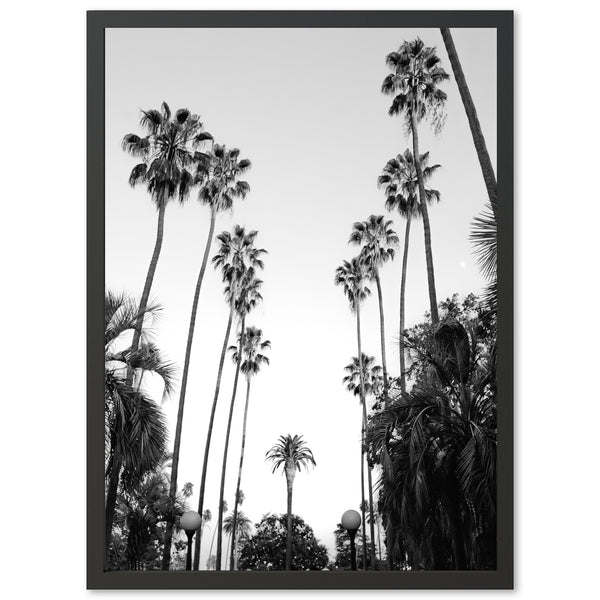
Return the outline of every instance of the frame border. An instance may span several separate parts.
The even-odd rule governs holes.
[[[240,11],[87,11],[87,409],[87,589],[514,589],[514,336],[513,199],[514,177],[513,153],[514,133],[514,63],[513,11]],[[441,26],[456,28],[487,27],[497,29],[497,154],[498,194],[503,201],[498,224],[498,390],[503,399],[498,411],[497,550],[497,571],[461,571],[295,572],[195,571],[103,572],[103,556],[104,457],[102,424],[103,410],[100,399],[103,381],[102,363],[105,225],[105,115],[104,74],[105,28],[153,28],[250,27],[279,28],[353,28],[412,27],[437,28]]]

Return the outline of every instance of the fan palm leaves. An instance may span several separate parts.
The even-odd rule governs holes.
[[[423,220],[431,318],[434,324],[439,321],[435,283],[435,279],[431,245],[431,235],[423,174],[419,158],[418,123],[424,118],[428,116],[437,132],[442,128],[445,116],[444,109],[447,95],[438,87],[450,77],[440,65],[440,61],[435,48],[426,46],[418,37],[416,40],[403,42],[398,51],[390,53],[386,58],[386,63],[392,72],[383,80],[382,93],[394,96],[389,111],[389,115],[403,115],[407,128],[412,136],[414,161],[417,174],[420,203]]]
[[[238,511],[237,514],[231,513],[223,520],[223,531],[230,536],[231,550],[231,555],[233,558],[233,562],[231,566],[231,570],[235,570],[235,560],[238,554],[237,545],[241,540],[243,542],[249,538],[252,531],[252,524],[250,519],[242,511]]]
[[[374,395],[379,394],[383,384],[382,372],[382,368],[375,363],[375,357],[367,355],[363,353],[362,357],[362,361],[357,357],[352,357],[352,362],[343,369],[347,374],[342,381],[345,385],[347,390],[351,392],[356,396],[360,396],[361,393],[360,368],[361,361],[362,363],[362,373],[364,390],[365,396]]]
[[[144,314],[154,318],[161,308],[157,306],[147,306],[143,312],[129,296],[108,291],[105,297],[105,449],[107,486],[105,524],[107,557],[111,541],[115,507],[119,482],[127,489],[133,489],[145,474],[154,469],[164,456],[167,433],[167,427],[163,412],[148,396],[142,387],[143,375],[149,373],[158,375],[163,380],[165,397],[173,391],[175,367],[163,358],[157,347],[151,342],[148,329],[140,326],[144,321]],[[127,343],[129,336],[138,330],[143,341],[141,346],[134,350]]]
[[[224,292],[229,308],[229,314],[219,363],[214,396],[208,425],[199,496],[198,513],[202,514],[203,509],[208,463],[215,413],[218,401],[222,374],[226,352],[236,305],[240,308],[240,291],[244,289],[244,285],[259,286],[259,281],[255,277],[256,271],[265,267],[262,258],[267,251],[254,246],[258,232],[254,230],[246,230],[243,226],[235,225],[232,232],[225,231],[217,236],[219,247],[212,261],[215,268],[220,270],[224,285]],[[201,542],[201,538],[198,534],[195,539],[195,545],[193,569],[198,571],[199,565]],[[244,302],[255,302],[261,298],[256,288],[254,294],[249,296]]]
[[[245,198],[250,189],[248,182],[238,179],[251,168],[250,160],[240,158],[240,151],[236,148],[228,150],[225,146],[214,144],[210,153],[200,155],[196,164],[195,182],[199,187],[198,200],[210,208],[210,221],[209,230],[194,293],[188,331],[174,441],[173,462],[171,486],[171,496],[176,495],[179,458],[186,392],[199,298],[213,238],[217,214],[223,211],[232,209],[235,200]],[[172,531],[172,525],[168,525],[164,552],[165,560],[165,569],[168,569]]]
[[[300,435],[289,435],[280,437],[277,442],[266,454],[266,459],[272,462],[272,472],[274,473],[277,469],[282,468],[286,477],[287,489],[287,532],[286,555],[286,571],[291,570],[292,546],[292,501],[293,483],[297,472],[301,471],[303,467],[307,469],[310,464],[317,466],[312,452]]]
[[[234,569],[235,558],[234,551],[236,547],[236,528],[235,524],[238,512],[238,505],[242,504],[244,496],[240,488],[244,459],[247,425],[247,419],[250,395],[251,379],[258,374],[263,365],[269,365],[269,359],[264,352],[272,347],[269,340],[264,340],[262,330],[251,326],[246,329],[245,335],[238,334],[238,346],[230,346],[229,350],[232,354],[232,360],[246,377],[246,397],[244,411],[240,456],[233,514],[232,545],[232,552],[230,556],[230,570]]]
[[[384,403],[388,401],[388,377],[385,344],[385,327],[383,301],[379,271],[380,267],[386,262],[393,259],[395,254],[395,248],[399,243],[398,237],[392,228],[392,221],[386,219],[382,216],[371,215],[366,221],[354,223],[352,232],[349,239],[349,243],[361,246],[361,258],[368,269],[370,278],[375,280],[378,296],[380,323],[380,335],[382,359]],[[359,358],[361,354],[359,350]]]
[[[383,187],[386,197],[386,207],[389,211],[396,210],[406,221],[401,280],[399,337],[400,375],[401,390],[406,392],[406,371],[403,333],[405,328],[405,300],[409,242],[412,218],[417,216],[421,213],[418,201],[418,179],[414,160],[411,151],[407,148],[404,152],[389,160],[383,170],[377,181],[379,187]],[[437,164],[429,166],[429,153],[420,155],[420,161],[424,182],[428,181],[435,171],[441,167]],[[440,192],[425,186],[425,195],[428,203],[440,200]]]

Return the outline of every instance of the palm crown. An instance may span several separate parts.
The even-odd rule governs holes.
[[[407,148],[404,152],[389,160],[377,180],[378,187],[382,187],[386,196],[386,209],[390,211],[397,209],[402,217],[415,217],[420,214],[418,198],[418,178],[412,152]],[[424,182],[428,181],[437,169],[441,167],[438,163],[428,167],[429,153],[420,154],[420,161]],[[428,203],[440,200],[440,191],[425,187],[425,192]]]
[[[382,92],[390,95],[395,94],[389,110],[390,115],[404,114],[407,127],[411,130],[411,117],[414,112],[416,122],[421,121],[427,114],[431,114],[434,127],[437,131],[443,126],[444,114],[444,107],[447,96],[438,86],[444,81],[449,79],[449,75],[439,66],[440,60],[434,47],[425,46],[422,40],[418,38],[410,42],[403,42],[398,51],[390,53],[386,58],[386,64],[392,71],[384,80],[382,87]]]
[[[354,257],[349,261],[345,261],[336,269],[334,281],[335,285],[341,285],[350,303],[351,310],[355,311],[360,303],[366,299],[372,293],[365,283],[368,278],[368,273],[364,261],[359,257]]]
[[[223,145],[214,144],[211,154],[205,155],[198,161],[195,182],[200,184],[198,197],[200,202],[208,205],[216,212],[230,210],[236,198],[244,199],[251,189],[247,182],[237,179],[251,168],[251,160],[239,158],[240,150],[236,148],[229,150]]]
[[[267,460],[273,461],[273,467],[272,472],[274,472],[280,467],[293,468],[301,472],[301,467],[308,468],[309,463],[316,467],[316,463],[312,452],[308,447],[300,435],[291,436],[289,433],[287,436],[281,436],[276,444],[266,454]]]
[[[368,220],[354,223],[352,232],[349,239],[350,244],[362,245],[361,256],[370,271],[376,271],[380,265],[390,259],[394,259],[395,249],[399,242],[398,237],[391,227],[393,221],[384,219],[382,215],[379,216],[371,215]]]
[[[261,339],[263,334],[262,330],[251,326],[246,329],[243,341],[241,356],[242,360],[240,367],[241,372],[249,376],[256,375],[260,370],[262,364],[269,365],[269,358],[261,353],[271,347],[270,341]],[[229,349],[232,354],[232,359],[236,364],[240,357],[237,346],[232,345]],[[239,343],[241,332],[238,335],[238,343]]]
[[[146,182],[148,191],[158,207],[177,194],[183,203],[194,181],[194,177],[189,169],[205,155],[195,149],[205,140],[212,139],[211,135],[203,130],[203,126],[198,115],[191,114],[187,109],[178,109],[173,117],[167,102],[162,102],[161,111],[154,109],[143,111],[140,123],[147,134],[143,137],[133,134],[125,135],[122,142],[123,149],[134,156],[142,158],[143,162],[136,165],[131,172],[129,179],[130,185],[134,186],[141,182]]]
[[[363,377],[363,382],[365,395],[373,394],[374,395],[378,393],[383,384],[382,367],[374,363],[376,358],[362,353]],[[351,363],[344,368],[347,374],[342,380],[348,391],[352,392],[355,396],[359,396],[361,392],[360,383],[360,366],[358,357],[353,357]]]

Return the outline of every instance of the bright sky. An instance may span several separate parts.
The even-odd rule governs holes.
[[[293,510],[308,522],[334,558],[334,530],[343,512],[360,504],[360,406],[342,386],[343,368],[356,353],[355,322],[341,288],[333,286],[334,268],[357,253],[347,242],[353,222],[385,211],[383,194],[375,182],[387,160],[411,146],[400,119],[387,116],[390,99],[378,91],[386,74],[385,55],[419,35],[427,45],[437,46],[444,68],[452,73],[441,36],[437,29],[109,29],[106,33],[106,286],[140,297],[155,239],[157,213],[145,188],[131,189],[126,181],[136,161],[120,149],[123,134],[140,132],[140,109],[159,108],[164,99],[173,110],[186,107],[199,115],[217,142],[238,148],[254,164],[247,177],[252,192],[229,213],[219,216],[216,231],[230,230],[236,223],[259,231],[256,244],[268,250],[264,271],[263,304],[248,317],[248,324],[260,327],[272,344],[271,363],[252,383],[242,489],[246,497],[242,509],[255,524],[265,513],[286,511],[285,478],[264,461],[265,453],[281,435],[301,433],[314,453],[318,467],[295,477]],[[419,129],[421,152],[430,151],[430,161],[443,165],[430,184],[441,192],[441,203],[429,209],[438,300],[483,289],[468,237],[472,218],[482,210],[487,196],[458,89],[453,79],[445,84],[448,117],[443,132],[435,137],[425,122]],[[208,229],[209,213],[192,195],[184,207],[172,202],[166,212],[164,241],[151,295],[165,307],[156,329],[156,342],[170,360],[183,365],[192,298]],[[185,408],[178,487],[189,481],[195,485],[190,507],[196,510],[206,432],[227,316],[220,278],[211,267],[206,274],[200,299]],[[492,29],[465,29],[452,32],[494,165],[496,158],[496,34]],[[234,370],[228,357],[224,371],[210,457],[205,504],[216,519],[224,438]],[[419,220],[412,228],[407,284],[406,314],[408,326],[420,321],[428,305],[422,226]],[[401,255],[381,271],[385,305],[388,371],[398,375],[397,340]],[[232,508],[239,457],[245,388],[239,387],[232,431],[225,498]],[[374,295],[363,308],[363,351],[380,358],[377,302]],[[178,392],[164,406],[173,431],[177,412]],[[397,215],[389,214],[403,244],[404,224]],[[212,528],[203,542],[201,565],[205,568]],[[151,388],[160,399],[160,387]]]

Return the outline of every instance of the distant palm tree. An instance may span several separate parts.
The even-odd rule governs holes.
[[[213,555],[212,552],[213,547],[216,533],[218,529],[215,527],[211,541],[211,544],[209,550],[209,558],[207,561],[207,569],[216,569],[216,555]],[[222,513],[225,514],[228,509],[228,505],[226,501],[224,501],[222,507]]]
[[[239,347],[232,346],[228,349],[232,352],[232,359],[236,365],[239,364],[242,372],[246,377],[246,398],[244,412],[240,458],[233,513],[232,544],[232,552],[230,556],[230,570],[234,570],[234,552],[236,541],[236,522],[238,511],[238,505],[242,504],[244,497],[242,490],[240,489],[246,439],[246,430],[250,391],[251,378],[260,372],[261,365],[269,365],[269,358],[263,352],[271,348],[270,340],[263,340],[263,331],[255,327],[248,327],[243,338],[243,344],[239,353]],[[238,344],[242,342],[241,334],[238,338]]]
[[[383,215],[377,216],[371,215],[367,221],[354,223],[352,232],[350,236],[349,243],[362,246],[361,255],[368,270],[369,277],[376,282],[378,295],[380,322],[380,335],[382,359],[384,405],[388,400],[389,387],[385,345],[385,330],[383,300],[379,271],[380,267],[388,260],[393,260],[395,253],[395,248],[399,242],[398,237],[391,227],[392,221],[384,219]]]
[[[478,118],[475,106],[472,99],[453,40],[451,33],[449,28],[440,28],[441,34],[447,51],[454,75],[466,113],[485,184],[487,189],[490,205],[495,217],[497,208],[497,186],[495,174]]]
[[[194,178],[190,170],[197,160],[200,153],[194,150],[202,141],[211,137],[203,129],[199,116],[192,114],[186,109],[178,109],[173,119],[169,106],[163,101],[160,111],[153,109],[142,111],[140,122],[146,133],[143,137],[133,134],[125,135],[122,142],[122,149],[143,160],[132,169],[129,179],[130,186],[134,186],[142,182],[147,184],[147,188],[158,210],[158,222],[156,239],[139,306],[140,314],[132,344],[133,349],[137,348],[140,337],[141,322],[148,302],[154,276],[163,241],[164,219],[166,206],[169,200],[177,195],[181,203],[187,198]]]
[[[235,310],[240,323],[238,354],[242,353],[242,347],[245,335],[245,323],[246,317],[249,313],[262,299],[260,292],[262,281],[253,276],[253,269],[249,269],[244,278],[243,276],[238,292],[238,297],[235,302]],[[229,414],[223,453],[219,504],[223,504],[226,473],[228,452],[232,421],[241,363],[237,360]],[[221,570],[222,558],[222,524],[220,520],[217,539],[217,570]]]
[[[291,570],[292,548],[292,501],[293,483],[297,472],[303,467],[307,468],[310,463],[317,466],[312,452],[300,435],[295,435],[292,437],[289,433],[287,436],[280,436],[278,443],[269,450],[266,455],[267,460],[273,461],[273,473],[281,466],[285,473],[287,485],[287,533],[286,556],[286,571]]]
[[[406,220],[406,224],[402,267],[400,301],[399,349],[400,361],[400,377],[401,391],[406,392],[404,335],[405,325],[405,296],[407,265],[410,231],[412,218],[422,214],[417,200],[418,192],[418,179],[412,152],[407,148],[403,154],[399,154],[388,161],[377,181],[379,187],[383,187],[386,195],[386,207],[389,211],[396,210]],[[420,162],[425,183],[441,165],[428,166],[429,153],[420,155]],[[441,199],[438,191],[425,187],[425,195],[428,203]]]
[[[387,54],[386,63],[393,72],[386,77],[382,85],[382,93],[394,95],[389,111],[390,115],[404,114],[405,123],[412,136],[413,148],[413,157],[420,157],[418,137],[418,123],[425,117],[429,117],[436,131],[442,130],[444,120],[444,107],[447,96],[438,86],[450,77],[439,65],[440,61],[435,48],[427,46],[418,38],[410,42],[404,41],[398,51]],[[427,270],[431,317],[433,325],[439,321],[431,243],[431,236],[426,197],[423,173],[419,159],[415,161],[419,191],[420,205],[423,218]]]
[[[215,415],[220,389],[221,379],[235,308],[235,302],[238,297],[239,289],[245,278],[253,276],[257,269],[262,269],[264,265],[261,257],[267,252],[254,246],[254,241],[257,235],[258,231],[248,231],[243,227],[235,225],[231,233],[226,231],[218,235],[219,249],[212,261],[215,267],[221,270],[223,281],[226,285],[224,291],[229,307],[229,315],[219,363],[215,390],[207,432],[199,496],[198,513],[202,515],[209,455]],[[193,570],[198,570],[199,566],[201,543],[201,536],[197,535],[195,539],[195,545]]]
[[[224,531],[230,536],[231,550],[231,554],[237,558],[236,540],[243,541],[249,537],[252,530],[252,525],[250,519],[241,511],[239,511],[235,517],[232,511],[224,520]],[[235,561],[230,570],[234,570],[235,566]]]
[[[342,380],[347,390],[359,397],[362,407],[361,436],[363,457],[361,461],[361,483],[364,482],[364,461],[366,457],[366,437],[368,425],[368,419],[366,405],[366,399],[368,395],[376,396],[383,386],[382,369],[379,365],[375,365],[375,357],[362,354],[362,358],[353,357],[351,363],[344,368],[348,374]],[[369,462],[367,467],[369,502],[365,501],[363,488],[361,507],[363,523],[363,542],[365,540],[366,523],[370,522],[371,550],[373,556],[375,551],[374,540],[373,495],[372,472],[373,465]],[[365,511],[365,506],[369,508],[370,518],[366,520]],[[366,569],[367,555],[365,541],[364,565]],[[362,366],[362,378],[361,375],[361,364]],[[372,557],[372,567],[374,561]]]
[[[214,145],[210,153],[202,155],[198,158],[194,182],[200,185],[198,197],[200,203],[207,205],[210,210],[210,224],[202,261],[194,293],[186,346],[176,425],[174,438],[173,465],[171,473],[170,491],[172,498],[176,494],[179,459],[185,400],[192,347],[199,297],[214,233],[216,218],[218,213],[232,208],[235,199],[245,197],[249,191],[249,185],[238,178],[250,168],[251,164],[247,159],[239,159],[239,149],[227,150],[225,146]],[[168,523],[165,535],[164,560],[168,570],[172,534],[172,523]],[[208,139],[211,134],[204,134],[204,138]]]
[[[359,386],[361,402],[364,406],[365,392],[364,369],[362,361],[363,356],[362,347],[360,312],[361,303],[372,293],[366,285],[368,278],[368,270],[361,257],[356,257],[349,261],[345,261],[336,269],[334,283],[342,286],[345,294],[349,301],[352,312],[356,315],[357,337],[359,364]],[[364,503],[364,457],[363,452],[365,431],[363,426],[363,433],[361,441],[361,495]],[[363,554],[363,569],[367,569],[367,554],[366,528],[362,527]],[[375,567],[374,558],[371,565],[373,571]]]
[[[165,397],[172,393],[175,375],[175,367],[163,358],[159,350],[148,338],[148,327],[143,327],[144,319],[137,304],[125,294],[118,294],[108,291],[105,296],[104,323],[105,363],[105,471],[107,484],[105,511],[105,557],[107,557],[112,538],[112,531],[119,481],[127,491],[133,489],[145,474],[154,470],[164,457],[167,434],[166,420],[163,413],[141,386],[145,372],[159,375],[163,381]],[[121,349],[128,335],[139,329],[141,344],[135,349],[128,347]],[[161,309],[154,305],[147,305],[143,314],[151,317]]]

